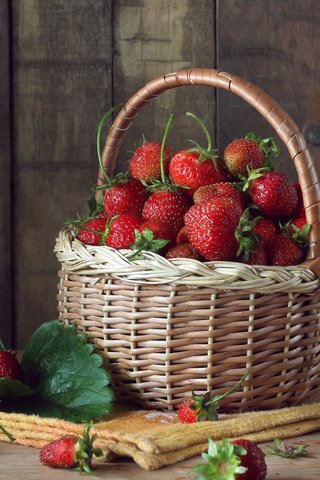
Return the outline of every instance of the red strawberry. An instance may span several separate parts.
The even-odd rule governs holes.
[[[243,439],[232,440],[232,444],[242,447],[246,450],[246,454],[240,454],[240,458],[241,466],[247,469],[245,473],[239,474],[236,477],[237,480],[265,480],[267,473],[267,468],[264,454],[257,444],[249,440]]]
[[[232,199],[222,197],[199,203],[192,206],[185,215],[185,223],[187,230],[189,240],[196,249],[207,260],[230,260],[235,257],[238,249],[238,243],[235,236],[237,226],[243,212],[239,203]]]
[[[161,150],[161,142],[147,142],[136,149],[129,163],[129,171],[131,176],[137,180],[143,180],[147,182],[151,180],[156,180],[161,178],[160,156]],[[164,158],[163,163],[164,173],[167,174],[169,169],[169,163],[172,156],[172,152],[168,146],[164,146]]]
[[[129,213],[122,213],[115,217],[111,220],[107,227],[106,238],[105,242],[107,246],[117,249],[129,249],[135,240],[135,229],[139,228],[143,221],[141,217],[135,214]]]
[[[48,466],[58,468],[69,468],[78,467],[79,471],[91,472],[92,460],[92,456],[102,456],[102,450],[93,447],[93,444],[97,437],[96,435],[90,436],[89,432],[92,426],[90,423],[84,430],[83,437],[68,435],[46,445],[41,450],[39,456],[41,462]]]
[[[139,228],[139,231],[135,230],[135,240],[130,248],[136,250],[136,253],[140,252],[144,250],[155,252],[162,253],[172,246],[175,241],[175,234],[171,226],[167,223],[155,220],[147,220],[141,224]]]
[[[252,265],[269,265],[269,261],[267,253],[264,247],[260,246],[256,248],[255,248],[250,252],[246,258],[241,258],[240,256],[240,261],[247,264]]]
[[[224,438],[221,442],[216,443],[209,437],[208,449],[208,453],[201,456],[207,461],[193,468],[193,471],[200,473],[201,480],[221,479],[230,480],[265,480],[267,475],[267,469],[264,454],[257,444],[249,440],[241,439],[230,441]]]
[[[10,351],[2,350],[0,352],[0,378],[8,377],[14,380],[18,380],[23,381],[24,375],[22,368],[20,364],[14,355]]]
[[[183,218],[189,207],[189,203],[185,196],[180,192],[166,190],[168,191],[157,191],[152,194],[145,203],[143,208],[142,215],[145,220],[155,220],[169,223],[176,234],[182,227],[184,222]]]
[[[298,199],[297,193],[293,183],[285,174],[279,172],[269,171],[264,173],[257,171],[249,174],[248,182],[245,188],[248,188],[248,191],[253,201],[259,208],[262,214],[272,219],[279,219],[290,216],[297,207]]]
[[[293,233],[297,232],[297,231],[302,229],[306,224],[307,226],[307,222],[305,217],[299,217],[294,219],[289,222],[290,232]]]
[[[301,187],[299,182],[296,182],[294,185],[297,193],[298,199],[298,203],[295,212],[293,213],[293,217],[305,217],[305,212],[302,193]]]
[[[196,423],[198,420],[198,413],[197,409],[190,407],[194,406],[194,401],[191,399],[187,400],[181,404],[178,410],[178,418],[181,423],[189,424],[190,423]]]
[[[98,245],[103,242],[103,235],[105,231],[106,226],[107,218],[94,218],[83,222],[79,231],[77,238],[83,243],[87,245]]]
[[[150,219],[143,222],[139,228],[140,232],[143,233],[146,228],[151,230],[154,235],[154,239],[164,240],[168,240],[167,248],[168,248],[175,243],[175,234],[173,229],[170,224],[162,221]]]
[[[186,226],[185,228],[185,224],[180,230],[177,235],[176,240],[176,244],[179,245],[184,243],[188,243],[189,241]]]
[[[143,206],[148,197],[148,195],[143,185],[138,181],[134,179],[130,179],[128,180],[122,180],[117,183],[106,190],[104,197],[104,208],[107,216],[112,217],[121,213],[131,213],[141,215]]]
[[[174,184],[180,185],[182,189],[188,196],[192,197],[194,193],[200,186],[220,182],[224,182],[231,179],[224,165],[218,161],[216,151],[212,150],[212,143],[211,138],[207,129],[202,121],[192,113],[188,112],[187,115],[192,117],[200,125],[206,136],[208,144],[206,149],[203,148],[196,144],[195,147],[188,150],[183,150],[174,155],[169,166],[169,172]]]
[[[280,266],[285,266],[296,265],[300,264],[303,260],[305,256],[305,250],[301,247],[289,236],[284,234],[281,234],[277,236],[272,248],[270,252],[271,265]]]
[[[196,250],[191,243],[184,243],[175,246],[166,252],[165,256],[167,259],[178,258],[189,258],[197,260],[201,260],[201,256]]]
[[[259,147],[258,142],[244,138],[240,138],[232,141],[225,149],[223,157],[227,168],[233,177],[239,178],[248,176],[248,169],[257,169],[263,167],[265,159],[263,154]]]
[[[246,201],[244,193],[237,188],[234,183],[226,182],[221,182],[200,187],[193,195],[193,199],[196,204],[202,201],[207,201],[210,199],[217,197],[225,197],[232,198],[240,203],[243,209],[245,207]]]
[[[262,217],[258,217],[258,219],[252,229],[253,232],[258,235],[259,240],[259,244],[267,251],[272,247],[275,240],[279,232],[274,222],[266,218]]]

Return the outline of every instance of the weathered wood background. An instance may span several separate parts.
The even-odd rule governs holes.
[[[0,187],[2,194],[0,209],[0,266],[1,338],[17,347],[22,347],[34,329],[44,321],[54,319],[56,315],[56,274],[58,264],[52,251],[55,237],[66,219],[85,209],[86,199],[97,175],[97,159],[95,143],[97,125],[102,114],[111,106],[125,101],[146,82],[163,73],[190,67],[213,67],[239,75],[257,84],[279,102],[295,120],[305,134],[317,164],[320,142],[320,58],[318,53],[320,42],[320,1],[314,0],[101,0],[0,0]],[[190,136],[201,142],[193,126],[183,113],[189,110],[198,113],[206,122],[220,149],[231,139],[253,130],[262,135],[273,133],[264,120],[241,100],[225,93],[202,87],[191,87],[165,93],[141,112],[128,134],[119,159],[118,169],[124,169],[128,160],[127,151],[139,140],[143,132],[148,139],[160,140],[166,118],[171,112],[175,113],[175,129],[171,134],[171,143],[175,149],[182,147]],[[283,150],[278,168],[295,175],[288,155]]]

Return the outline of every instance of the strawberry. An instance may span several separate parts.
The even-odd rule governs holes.
[[[259,246],[250,251],[247,256],[243,258],[240,257],[240,261],[247,264],[252,265],[269,265],[269,259],[266,251],[264,247],[263,246]]]
[[[180,230],[177,235],[176,240],[176,245],[179,245],[184,243],[188,243],[189,241],[186,226],[185,228],[185,224]]]
[[[299,182],[296,182],[294,185],[297,193],[298,199],[298,203],[296,209],[293,214],[292,216],[295,218],[296,217],[305,217],[305,212],[302,193],[301,187]]]
[[[104,195],[104,209],[107,216],[112,217],[121,213],[131,213],[141,215],[143,206],[148,197],[148,195],[143,185],[138,181],[134,179],[128,179],[122,176],[121,179],[107,188]]]
[[[305,250],[294,241],[293,238],[285,234],[279,234],[276,238],[272,248],[270,252],[271,265],[280,266],[284,266],[297,265],[302,262],[305,256]]]
[[[232,198],[240,203],[240,205],[245,209],[246,199],[244,193],[235,186],[237,185],[229,182],[221,182],[202,186],[196,190],[193,196],[194,203],[197,203],[211,199],[217,197],[225,197]]]
[[[237,226],[243,211],[239,203],[232,199],[223,197],[221,198],[215,198],[206,202],[202,202],[194,205],[189,209],[184,218],[189,240],[199,253],[207,260],[230,260],[235,257],[238,249],[238,243],[235,236]]]
[[[196,422],[218,420],[218,416],[217,411],[219,407],[219,402],[238,389],[239,389],[247,377],[248,373],[247,370],[239,381],[225,392],[222,394],[216,395],[210,398],[211,394],[210,391],[203,395],[197,395],[193,394],[191,399],[188,399],[181,404],[178,410],[178,419],[183,423],[194,423]]]
[[[143,221],[141,217],[135,214],[131,213],[122,213],[112,219],[107,225],[106,229],[105,242],[107,246],[117,249],[129,249],[135,240],[135,229],[139,228]]]
[[[285,174],[279,172],[269,171],[266,172],[262,169],[251,172],[243,189],[247,189],[254,203],[266,217],[273,219],[279,219],[287,217],[293,213],[297,206],[298,202],[298,196],[293,183]]]
[[[0,341],[1,348],[3,348],[0,352],[0,378],[8,377],[14,380],[18,380],[23,381],[24,375],[22,368],[20,364],[14,355],[9,351],[4,350],[4,347]]]
[[[167,259],[178,258],[189,258],[197,260],[201,260],[201,256],[191,244],[191,243],[186,242],[188,243],[183,243],[179,245],[177,245],[168,250],[165,256]]]
[[[209,437],[208,448],[208,453],[201,454],[206,463],[200,464],[191,470],[200,474],[197,478],[203,480],[265,480],[267,475],[267,467],[264,454],[257,444],[249,440],[243,439],[239,439],[232,441],[224,439],[217,444]]]
[[[161,168],[160,164],[161,146],[161,142],[145,142],[142,146],[138,147],[135,151],[129,162],[129,170],[131,177],[137,180],[142,180],[147,182],[161,178]],[[167,175],[169,170],[169,164],[172,156],[172,152],[168,146],[164,146],[164,153],[163,166],[165,175]]]
[[[90,436],[89,432],[92,427],[91,423],[86,426],[82,437],[68,435],[46,445],[41,450],[39,456],[41,462],[45,465],[56,468],[72,468],[76,467],[80,471],[91,472],[92,460],[93,455],[97,456],[102,456],[102,452],[99,448],[94,448],[93,444],[97,438],[97,434]]]
[[[171,225],[167,223],[157,220],[151,220],[145,220],[139,228],[140,232],[144,233],[145,229],[150,229],[153,233],[154,239],[159,240],[167,240],[167,248],[170,248],[175,242],[175,234],[173,229]]]
[[[262,217],[258,217],[256,222],[251,231],[258,236],[259,240],[259,244],[267,251],[272,247],[276,237],[279,232],[277,227],[273,221],[269,219]]]
[[[180,185],[181,189],[189,196],[192,197],[194,193],[200,186],[220,182],[224,182],[230,180],[228,173],[222,163],[218,161],[216,151],[212,151],[212,142],[208,131],[202,121],[192,113],[188,112],[187,114],[196,120],[203,130],[207,138],[208,143],[207,150],[196,144],[194,148],[187,150],[182,150],[175,154],[171,160],[169,167],[169,172],[174,184]]]
[[[137,251],[134,253],[136,254],[144,250],[160,253],[163,253],[174,244],[175,239],[175,235],[171,225],[167,224],[167,223],[155,220],[146,220],[140,225],[139,229],[135,229],[135,240],[130,248]]]
[[[290,227],[290,232],[294,234],[296,232],[302,229],[306,225],[308,225],[305,217],[303,216],[304,217],[299,217],[292,220],[288,223],[289,229]]]
[[[103,243],[103,235],[105,231],[107,220],[106,218],[94,218],[85,220],[80,223],[81,226],[77,237],[81,242],[87,245],[98,245]]]
[[[184,215],[189,208],[189,203],[185,196],[180,191],[157,191],[152,194],[145,203],[143,208],[142,215],[145,220],[155,220],[170,223],[175,233],[177,233],[182,227],[184,223]]]

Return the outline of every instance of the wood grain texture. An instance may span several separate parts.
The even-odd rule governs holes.
[[[39,453],[37,449],[8,444],[0,443],[0,451],[2,463],[2,475],[8,480],[15,480],[19,478],[26,480],[71,480],[79,480],[84,478],[83,474],[59,469],[52,469],[42,466],[38,457]],[[318,433],[288,440],[288,444],[308,444],[308,456],[288,459],[268,455],[268,444],[263,444],[262,448],[266,455],[266,460],[268,471],[267,480],[315,480],[319,478],[320,464],[320,455],[319,451],[320,437]],[[187,460],[182,461],[174,465],[150,472],[145,471],[135,464],[124,459],[111,463],[96,463],[97,468],[92,474],[88,474],[85,478],[113,480],[189,480],[195,477],[191,470],[196,465],[204,462],[200,455]]]
[[[1,307],[0,336],[5,345],[9,347],[11,343],[13,326],[12,322],[11,283],[12,276],[11,267],[11,194],[10,188],[11,178],[11,153],[10,130],[10,68],[9,49],[10,45],[9,38],[9,12],[7,0],[0,0],[0,109],[0,189],[1,193],[0,212],[0,252],[2,252],[0,256],[0,303]]]
[[[13,53],[14,80],[13,93],[15,99],[14,110],[14,139],[16,164],[14,221],[16,226],[15,249],[16,253],[15,272],[15,302],[17,306],[17,344],[22,347],[38,324],[57,317],[56,289],[58,264],[52,252],[55,237],[66,220],[72,218],[77,211],[86,212],[86,199],[95,180],[98,165],[96,152],[95,139],[99,119],[112,102],[111,69],[111,1],[75,0],[65,2],[61,0],[31,0],[27,2],[13,1],[13,22],[14,26]]]
[[[215,4],[208,0],[164,0],[160,2],[156,0],[120,0],[114,3],[115,52],[114,91],[115,103],[126,101],[147,82],[163,74],[190,67],[209,67],[215,64],[215,33],[214,26]],[[127,135],[122,151],[118,158],[117,169],[124,170],[130,157],[124,153],[126,149],[132,150],[135,143],[140,141],[142,134],[149,140],[161,141],[166,121],[172,112],[176,117],[168,141],[173,150],[185,148],[190,138],[205,144],[204,135],[193,121],[185,117],[185,113],[189,110],[199,115],[206,123],[211,134],[215,131],[215,90],[203,87],[196,87],[191,89],[185,88],[167,92],[146,106],[135,120]]]
[[[266,1],[260,0],[253,2],[249,0],[219,0],[217,4],[217,68],[221,69],[245,78],[261,87],[283,107],[295,121],[305,134],[312,125],[320,128],[320,111],[318,107],[320,91],[320,60],[317,53],[320,41],[320,3],[316,0],[308,0],[304,2],[273,0]],[[232,139],[241,136],[254,129],[260,135],[274,135],[274,131],[270,128],[262,117],[237,98],[218,92],[218,135],[222,148]],[[280,170],[286,171],[295,179],[295,169],[284,146],[276,136],[282,151],[277,166]],[[308,144],[315,159],[319,154],[319,148]],[[318,171],[320,171],[320,165],[317,161]]]

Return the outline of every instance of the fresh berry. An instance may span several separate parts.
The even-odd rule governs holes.
[[[200,186],[220,182],[224,182],[230,180],[230,176],[222,163],[218,161],[216,151],[212,150],[212,141],[207,129],[201,120],[193,114],[189,112],[187,114],[196,120],[203,130],[206,136],[208,144],[207,148],[205,149],[196,144],[196,146],[188,150],[182,150],[175,154],[171,160],[169,167],[169,172],[174,184],[180,185],[182,190],[189,196],[192,197],[194,193]]]
[[[294,218],[301,217],[305,217],[305,211],[304,206],[302,193],[301,186],[299,182],[296,182],[294,185],[297,193],[298,199],[298,203],[296,209],[293,213],[292,215]]]
[[[239,178],[248,176],[248,171],[263,167],[265,159],[263,154],[259,147],[258,142],[244,138],[234,140],[228,145],[224,151],[223,158],[227,168],[233,177]]]
[[[142,146],[138,147],[131,158],[129,164],[129,171],[131,176],[137,180],[141,180],[148,182],[151,180],[156,180],[161,178],[161,169],[160,162],[161,146],[161,142],[145,142]],[[169,163],[172,157],[172,153],[169,147],[165,145],[164,150],[164,158],[163,162],[164,174],[167,175],[169,168]]]
[[[257,444],[249,440],[243,439],[232,440],[232,442],[234,445],[242,447],[246,450],[246,454],[240,455],[240,465],[246,469],[245,473],[237,475],[236,478],[238,480],[265,480],[267,473],[267,467],[264,454]]]
[[[83,243],[87,245],[97,245],[101,244],[103,235],[105,231],[107,220],[107,218],[93,218],[95,219],[90,219],[83,222],[79,231],[77,238]]]
[[[262,246],[258,246],[248,253],[247,257],[238,259],[242,262],[251,265],[269,265],[270,262],[266,251],[264,247]]]
[[[203,395],[197,395],[193,394],[191,400],[190,398],[184,401],[180,406],[178,410],[178,418],[181,423],[193,423],[197,422],[219,420],[218,416],[219,402],[240,388],[249,373],[246,371],[239,381],[225,392],[221,394],[211,397],[210,391]]]
[[[245,208],[246,200],[244,193],[235,186],[235,184],[228,182],[220,182],[216,183],[207,185],[201,187],[194,193],[193,198],[194,202],[197,203],[204,201],[207,201],[213,198],[220,197],[226,197],[231,198],[239,202],[242,208]]]
[[[157,191],[152,194],[145,203],[143,208],[142,215],[145,220],[155,220],[170,223],[175,233],[177,233],[182,227],[184,223],[183,217],[189,208],[189,202],[185,196],[180,192],[167,190],[168,191]]]
[[[107,246],[117,249],[129,249],[135,240],[135,230],[139,228],[143,221],[141,217],[135,214],[129,213],[122,213],[111,220],[107,226],[106,237],[105,242]]]
[[[104,209],[107,216],[112,217],[121,213],[131,213],[141,215],[143,206],[148,197],[148,195],[143,185],[138,181],[134,179],[128,179],[120,181],[106,190],[104,197]]]
[[[185,228],[185,224],[180,230],[177,235],[176,238],[176,245],[179,245],[184,243],[188,243],[189,241],[186,226]]]
[[[285,234],[279,234],[276,238],[272,248],[270,252],[271,265],[280,266],[285,266],[296,265],[300,264],[303,260],[305,256],[305,250],[296,243],[293,238]]]
[[[135,231],[135,240],[130,248],[137,251],[136,253],[140,252],[143,250],[155,252],[159,253],[163,253],[174,244],[175,240],[175,234],[171,226],[167,223],[155,220],[146,220],[140,225],[139,229]]]
[[[18,380],[23,381],[24,375],[22,368],[20,364],[14,355],[10,351],[2,350],[0,352],[0,378],[8,377],[14,380]]]
[[[208,453],[201,454],[206,463],[200,464],[191,470],[201,474],[196,478],[203,480],[266,480],[267,468],[263,452],[256,444],[248,440],[238,439],[240,440],[231,441],[224,439],[220,442],[216,443],[209,437],[208,446]]]
[[[248,188],[248,191],[254,203],[260,210],[263,215],[272,219],[280,219],[288,216],[293,213],[297,206],[298,198],[296,190],[292,181],[283,173],[271,171],[265,172],[253,171],[248,178],[248,182],[245,188]]]
[[[90,436],[89,432],[92,426],[90,423],[84,430],[83,437],[68,435],[46,445],[41,450],[39,456],[41,462],[45,465],[56,468],[71,468],[78,467],[78,470],[87,472],[91,472],[92,460],[93,455],[97,456],[101,456],[102,452],[100,449],[94,448],[93,444],[97,437],[97,435]]]
[[[167,259],[180,258],[189,258],[197,260],[201,260],[201,255],[196,250],[191,243],[182,243],[182,244],[174,246],[166,252],[165,256]]]
[[[175,234],[173,229],[170,224],[162,221],[150,219],[144,221],[139,228],[140,232],[143,233],[146,229],[150,229],[153,233],[154,239],[159,240],[168,240],[167,248],[170,248],[175,242]]]
[[[259,239],[259,243],[267,252],[272,247],[275,240],[279,232],[278,228],[272,220],[262,217],[258,217],[256,222],[252,229],[253,233],[257,234]]]
[[[306,224],[307,226],[307,222],[305,217],[299,217],[292,220],[288,223],[288,225],[290,228],[290,232],[293,234],[302,229]]]
[[[236,255],[238,248],[238,243],[235,236],[237,226],[243,212],[243,210],[238,202],[230,198],[223,198],[215,198],[206,202],[202,202],[194,205],[189,209],[184,218],[189,240],[199,253],[207,260],[232,260]]]

